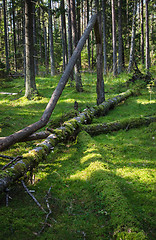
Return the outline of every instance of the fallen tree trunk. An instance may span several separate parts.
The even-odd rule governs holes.
[[[81,128],[92,136],[95,135],[97,135],[107,133],[114,131],[117,131],[123,129],[128,130],[132,128],[136,128],[141,126],[144,125],[148,125],[152,122],[156,122],[156,116],[152,116],[148,117],[145,117],[133,118],[121,121],[117,121],[109,123],[95,124],[84,126]]]
[[[109,110],[114,108],[117,104],[124,100],[133,94],[133,91],[131,90],[129,90],[105,102],[98,106],[94,106],[93,108],[90,108],[90,110],[92,113],[92,117],[96,116],[105,115],[106,115]],[[36,133],[35,133],[31,135],[26,138],[25,138],[18,142],[22,142],[36,140],[43,139],[47,138],[50,134],[50,132],[54,132],[52,131],[55,129],[51,128],[51,124],[53,128],[53,123],[51,120],[50,125],[50,127],[46,129],[49,131],[44,131]],[[89,109],[85,110],[84,109],[83,113],[88,111]],[[88,123],[91,123],[92,119],[90,117],[90,122]],[[77,114],[78,117],[81,114]]]
[[[66,122],[59,128],[55,129],[53,134],[51,134],[47,137],[45,141],[44,141],[35,148],[28,153],[23,155],[23,159],[19,161],[11,167],[4,171],[0,171],[0,192],[5,190],[8,186],[23,176],[29,171],[30,171],[34,168],[42,161],[46,158],[47,154],[51,152],[58,143],[66,141],[72,137],[77,135],[80,129],[80,125],[83,124],[90,124],[94,116],[106,115],[109,110],[113,108],[120,102],[121,102],[133,94],[135,92],[132,90],[127,90],[127,91],[97,106],[97,105],[89,109],[85,110],[76,117]]]
[[[56,88],[52,95],[50,100],[40,120],[34,123],[15,133],[0,140],[0,151],[2,151],[6,149],[12,145],[31,135],[33,133],[45,126],[48,122],[50,117],[63,90],[69,78],[71,72],[75,64],[88,37],[97,19],[97,14],[96,14],[91,17],[91,18],[84,33],[83,34],[76,47],[71,58],[70,59],[68,64]]]

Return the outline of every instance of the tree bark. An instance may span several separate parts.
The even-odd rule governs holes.
[[[63,58],[63,69],[64,71],[67,64],[68,60],[67,51],[67,41],[66,26],[65,15],[64,0],[61,0],[61,15],[62,31],[62,42]]]
[[[32,97],[33,95],[37,93],[37,90],[35,80],[34,63],[34,59],[33,54],[34,56],[33,39],[33,2],[28,0],[25,0],[25,37],[26,55],[26,76],[25,91],[25,95],[28,99]]]
[[[128,130],[132,128],[136,128],[141,126],[144,125],[148,125],[152,122],[156,122],[156,116],[149,116],[151,117],[147,117],[131,118],[127,120],[119,121],[117,121],[109,123],[95,124],[83,126],[82,129],[88,133],[93,136],[93,135],[97,135],[111,132],[116,131],[118,131],[122,129]]]
[[[150,64],[150,57],[149,42],[149,20],[148,5],[148,0],[145,0],[145,10],[146,8],[145,12],[146,24],[146,68],[147,72],[149,72]]]
[[[71,10],[71,16],[72,30],[73,42],[75,49],[78,41],[77,31],[76,20],[75,4],[75,0],[70,0]],[[80,67],[80,58],[78,58],[76,63],[75,66],[75,75],[76,89],[78,92],[82,92],[83,90],[83,88],[81,80]]]
[[[16,37],[15,22],[15,13],[14,0],[12,0],[12,9],[13,23],[13,29],[14,43],[14,61],[15,71],[17,71],[17,52],[16,41]]]
[[[143,10],[143,0],[141,0],[141,54],[142,64],[144,64],[145,63],[144,58],[144,28],[143,17],[144,19]]]
[[[90,71],[90,36],[89,36],[87,41],[87,45],[88,57],[88,68]],[[87,0],[87,25],[89,21],[89,0]]]
[[[51,0],[49,2],[49,8],[48,12],[49,20],[48,18],[49,28],[49,37],[50,53],[50,62],[51,76],[54,76],[55,74],[55,66],[54,51],[53,36],[53,31],[52,16],[52,11],[51,13],[52,9],[51,4]]]
[[[45,25],[44,15],[44,11],[43,13],[43,22],[42,20],[43,24],[43,28],[44,40],[44,53],[45,61],[46,75],[49,73],[49,69],[48,58],[48,53],[47,38],[47,29]]]
[[[5,171],[0,171],[0,192],[5,190],[10,184],[12,184],[26,173],[36,167],[39,163],[45,159],[47,155],[59,142],[63,142],[72,137],[77,135],[80,129],[80,125],[82,124],[86,124],[91,123],[92,120],[94,116],[106,115],[109,110],[113,108],[120,102],[127,98],[133,94],[133,90],[129,90],[105,102],[98,106],[94,106],[94,107],[87,110],[85,110],[76,117],[66,122],[59,128],[55,129],[53,134],[49,135],[46,140],[42,142],[39,146],[32,150],[30,152],[23,155],[23,159],[19,161],[10,168],[9,168]]]
[[[118,0],[118,73],[120,74],[122,72],[123,68],[123,46],[122,31],[122,11],[121,0]]]
[[[17,142],[27,137],[38,130],[45,126],[49,120],[50,117],[63,90],[66,84],[75,64],[84,45],[86,40],[88,37],[96,21],[97,17],[97,15],[96,14],[91,17],[91,18],[86,29],[73,53],[72,57],[71,57],[67,66],[55,90],[52,95],[50,100],[40,120],[13,134],[4,138],[4,139],[0,141],[0,151],[1,151],[7,148]]]
[[[7,31],[7,27],[6,12],[6,7],[5,0],[3,0],[3,5],[4,19],[4,28],[5,34],[4,39],[5,37],[5,53],[6,57],[5,55],[6,59],[6,71],[9,72],[10,68],[9,60],[8,47],[8,40]]]
[[[96,40],[96,45],[97,61],[97,84],[96,88],[97,96],[97,105],[98,105],[105,101],[104,83],[103,76],[103,53],[102,42],[102,38],[100,29],[101,23],[100,25],[97,19],[95,26],[94,27],[94,28]]]
[[[117,74],[117,58],[116,43],[116,26],[115,11],[115,0],[111,0],[112,4],[112,34],[113,50],[113,76],[116,76]]]
[[[102,0],[102,5],[103,19],[103,52],[104,66],[104,75],[108,74],[107,73],[107,60],[106,45],[106,0]]]
[[[38,75],[38,65],[37,50],[37,40],[36,31],[37,33],[36,28],[36,10],[35,8],[36,0],[34,0],[35,5],[34,3],[33,6],[33,35],[34,49],[34,66],[35,76]]]
[[[135,40],[136,24],[136,16],[137,4],[137,0],[134,0],[133,14],[132,25],[132,31],[131,40],[130,55],[128,70],[128,72],[131,72],[133,64],[134,59],[135,45]]]

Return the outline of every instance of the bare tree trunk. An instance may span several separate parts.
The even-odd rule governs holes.
[[[141,54],[142,64],[146,63],[145,62],[144,53],[144,28],[143,17],[144,19],[143,12],[143,0],[141,0]]]
[[[99,2],[100,1],[96,0],[96,5],[98,13],[98,17],[94,27],[95,34],[96,40],[96,49],[97,57],[96,55],[97,61],[97,84],[96,88],[97,96],[97,105],[98,105],[105,101],[104,83],[103,76],[103,53],[102,40],[102,36],[101,19],[101,10],[99,6]]]
[[[72,55],[73,50],[72,43],[72,34],[71,19],[71,11],[70,0],[68,0],[68,59],[70,59]],[[74,79],[73,70],[71,73],[71,81],[75,80]]]
[[[66,27],[65,15],[64,0],[61,0],[61,13],[62,11],[61,15],[62,31],[62,41],[63,57],[63,69],[64,71],[67,64],[68,60],[67,51],[67,42]]]
[[[17,51],[16,42],[16,38],[15,23],[15,13],[14,0],[12,0],[12,8],[13,22],[13,29],[14,43],[14,59],[15,71],[17,71]]]
[[[49,9],[48,13],[49,17],[49,36],[50,52],[50,63],[51,69],[50,67],[51,71],[51,76],[54,76],[55,74],[55,66],[54,51],[53,36],[53,31],[52,16],[52,11],[51,13],[52,9],[51,4],[51,0],[49,2]]]
[[[87,42],[88,59],[88,67],[90,70],[90,35]],[[87,0],[87,25],[89,21],[89,0]]]
[[[37,44],[36,31],[36,15],[35,4],[33,6],[33,35],[34,49],[34,66],[35,76],[38,75],[38,65],[37,50],[37,46],[36,48]],[[37,1],[35,0],[34,0],[34,2]]]
[[[123,46],[122,33],[122,11],[121,0],[118,0],[118,73],[120,74],[122,72],[123,64],[123,48],[122,50]]]
[[[45,25],[44,14],[43,12],[43,26],[44,40],[44,52],[45,62],[46,74],[50,73],[49,72],[48,58],[48,54],[47,39],[47,29]]]
[[[27,98],[31,98],[33,95],[37,93],[36,85],[35,81],[34,64],[34,59],[33,54],[34,56],[33,39],[33,2],[28,0],[25,0],[25,36],[26,54],[26,76],[25,91],[25,95]]]
[[[5,0],[3,0],[3,5],[4,19],[4,24],[5,38],[4,36],[5,40],[5,48],[6,62],[6,71],[8,72],[10,69],[9,59],[8,48],[8,42],[7,29],[6,14],[6,7]]]
[[[78,36],[77,38],[77,32],[76,19],[75,4],[75,0],[70,0],[71,8],[71,17],[72,27],[73,43],[75,48],[76,48]],[[76,85],[76,89],[78,92],[82,92],[83,90],[81,79],[80,68],[80,60],[79,57],[75,65],[75,77]]]
[[[77,43],[80,39],[81,35],[81,31],[80,16],[80,0],[77,0],[77,21],[76,19],[77,27]],[[80,70],[81,68],[81,53],[79,59],[79,61],[78,59],[80,66]]]
[[[117,74],[117,58],[116,43],[116,26],[115,11],[115,0],[111,0],[112,4],[112,33],[113,49],[113,75],[116,76]]]
[[[108,74],[107,73],[107,59],[106,44],[106,0],[102,0],[102,5],[103,19],[103,52],[104,66],[104,75]]]
[[[128,70],[128,72],[132,72],[131,71],[133,64],[134,59],[135,45],[135,40],[136,24],[136,16],[137,4],[137,0],[134,0],[133,14],[132,25],[132,30],[131,41],[130,56]]]
[[[148,0],[145,0],[145,11],[146,25],[146,68],[147,72],[149,72],[150,64],[150,57],[149,42],[149,20],[148,5]]]
[[[70,59],[68,64],[56,88],[52,95],[50,100],[40,120],[11,135],[7,137],[6,137],[2,140],[0,140],[0,151],[1,151],[7,148],[17,142],[20,141],[45,126],[49,120],[50,117],[55,107],[58,100],[61,95],[64,88],[68,80],[72,70],[86,41],[96,21],[97,17],[96,13],[95,15],[93,15],[89,22],[87,27],[76,47],[71,58]]]

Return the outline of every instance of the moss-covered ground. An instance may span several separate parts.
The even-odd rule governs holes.
[[[10,188],[9,197],[9,206],[6,208],[6,201],[4,193],[0,195],[0,239],[18,239],[25,240],[32,239],[73,240],[77,239],[96,240],[118,239],[125,240],[138,240],[147,239],[152,240],[156,239],[156,226],[155,222],[156,210],[155,186],[156,180],[155,170],[156,150],[156,123],[152,123],[147,127],[141,127],[137,129],[132,129],[128,131],[124,130],[94,137],[90,137],[86,132],[80,132],[75,141],[58,145],[53,152],[48,155],[47,160],[40,164],[35,171],[35,180],[33,184],[27,183],[29,189],[34,191],[34,195],[43,207],[48,211],[45,197],[50,187],[51,189],[48,200],[52,212],[42,233],[39,235],[36,234],[42,229],[46,215],[35,203],[25,191],[20,182]],[[0,95],[0,136],[6,136],[38,120],[41,116],[53,90],[56,86],[60,76],[52,78],[38,78],[36,79],[40,97],[36,97],[31,101],[24,98],[23,79],[17,79],[9,82],[1,81],[1,91],[10,92],[23,91],[17,95]],[[154,90],[150,96],[149,90],[145,87],[139,90],[141,94],[131,97],[109,112],[107,116],[94,119],[93,123],[110,122],[117,120],[121,120],[131,117],[154,115],[156,108],[156,96]],[[80,93],[76,92],[74,87],[67,85],[52,115],[51,119],[55,119],[72,110],[74,105],[75,99],[79,104],[79,111],[87,107],[96,104],[96,74],[83,74],[83,78],[84,92]],[[106,100],[128,89],[124,83],[130,76],[123,74],[114,80],[110,75],[105,80]],[[20,155],[27,152],[35,146],[36,142],[17,143],[6,151],[1,153],[11,156]],[[0,158],[0,168],[10,160],[5,160]]]

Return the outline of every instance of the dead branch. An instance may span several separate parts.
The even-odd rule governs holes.
[[[26,186],[23,180],[21,182],[23,186],[26,191],[35,202],[44,213],[46,213],[46,212],[39,202],[37,200],[29,190]]]
[[[3,155],[0,154],[1,159],[2,158],[9,159],[14,159],[14,157]]]
[[[49,189],[47,194],[45,198],[46,200],[47,207],[49,211],[47,215],[46,216],[43,226],[41,229],[37,234],[38,235],[40,235],[44,230],[46,226],[47,222],[49,216],[52,212],[50,208],[48,200],[49,196],[52,186],[49,188]],[[56,221],[54,218],[53,220],[56,222]]]
[[[2,167],[2,171],[3,170],[5,169],[13,163],[16,162],[22,158],[22,156],[18,156],[14,158],[13,159],[13,160],[9,162],[9,163]]]

